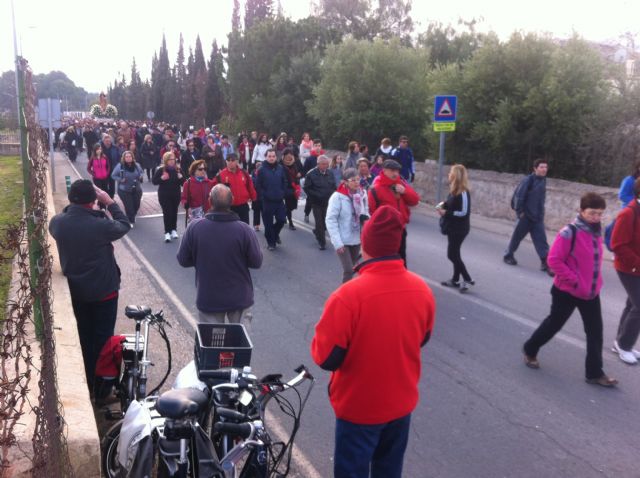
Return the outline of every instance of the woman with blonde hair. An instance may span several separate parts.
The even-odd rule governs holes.
[[[181,186],[184,181],[181,171],[176,165],[176,157],[174,151],[168,151],[164,153],[162,160],[164,164],[155,171],[152,181],[154,185],[158,185],[158,199],[162,209],[165,230],[164,241],[168,242],[179,237],[177,231],[177,219],[178,209],[181,198]]]
[[[448,177],[450,192],[446,200],[436,206],[441,217],[440,224],[442,234],[446,235],[448,239],[447,257],[453,263],[453,275],[451,279],[445,281],[441,284],[448,287],[458,287],[461,293],[466,293],[475,282],[471,278],[461,257],[461,246],[470,230],[470,216],[471,204],[468,183],[468,176],[466,168],[459,164],[455,164],[451,167]],[[459,281],[462,275],[462,282]]]

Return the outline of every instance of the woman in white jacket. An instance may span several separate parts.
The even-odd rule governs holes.
[[[254,148],[251,163],[253,170],[257,163],[265,161],[266,157],[266,152],[272,148],[268,140],[267,134],[263,133],[259,136],[256,146]]]
[[[369,218],[369,212],[367,194],[360,186],[359,178],[355,169],[350,168],[343,171],[343,180],[335,193],[330,197],[326,216],[326,227],[343,268],[343,283],[348,281],[352,278],[354,273],[353,269],[360,255],[360,243],[361,229],[365,220]]]

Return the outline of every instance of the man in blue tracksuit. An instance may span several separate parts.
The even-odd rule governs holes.
[[[412,182],[415,173],[414,166],[414,158],[412,150],[408,145],[408,137],[403,135],[399,139],[399,145],[392,150],[390,157],[398,162],[401,166],[400,174],[407,182]]]
[[[278,164],[275,149],[269,149],[266,153],[266,160],[258,172],[256,186],[258,197],[262,197],[262,214],[265,230],[265,236],[268,246],[268,250],[273,251],[277,245],[281,243],[279,235],[282,228],[286,222],[286,210],[284,200],[287,193],[291,193],[292,187],[287,174],[282,165]]]
[[[544,214],[546,190],[546,177],[548,169],[548,162],[543,159],[537,159],[534,163],[534,168],[532,173],[524,179],[523,187],[519,187],[514,202],[514,206],[517,218],[517,222],[503,260],[508,265],[518,265],[514,255],[520,243],[526,235],[530,234],[537,253],[541,261],[541,270],[553,275],[547,264],[547,257],[549,250],[544,224]]]

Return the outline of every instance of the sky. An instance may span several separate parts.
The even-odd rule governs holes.
[[[27,59],[36,74],[57,70],[64,71],[71,80],[91,92],[106,90],[109,84],[123,73],[129,78],[133,56],[144,79],[150,75],[152,53],[159,51],[163,32],[166,36],[170,62],[176,61],[180,31],[184,37],[186,56],[189,46],[194,47],[196,35],[200,36],[207,61],[213,40],[217,40],[219,45],[225,44],[230,29],[233,0],[190,0],[184,3],[175,1],[115,0],[100,2],[93,0],[67,0],[60,2],[41,0],[14,0],[19,52]],[[513,31],[548,33],[558,38],[569,38],[574,32],[588,40],[599,42],[618,42],[627,31],[637,36],[640,32],[640,1],[612,0],[605,2],[586,2],[582,0],[510,0],[454,0],[447,2],[428,0],[413,0],[412,17],[419,31],[425,30],[430,22],[457,23],[458,19],[483,19],[477,30],[495,32],[505,41]],[[13,40],[11,18],[11,0],[0,0],[0,72],[13,69]],[[284,14],[295,20],[310,15],[311,0],[281,0]],[[242,12],[245,1],[240,0]]]

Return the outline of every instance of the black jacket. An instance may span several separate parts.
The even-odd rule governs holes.
[[[160,179],[162,175],[165,171],[164,167],[159,167],[155,172],[152,179],[152,183],[158,186],[158,197],[164,196],[165,197],[180,197],[181,193],[181,185],[185,180],[185,176],[179,178],[177,173],[180,169],[175,169],[168,171],[169,175],[169,179],[165,180]]]
[[[63,273],[67,277],[72,299],[84,302],[98,302],[119,289],[120,283],[120,272],[115,259],[112,242],[122,238],[130,229],[129,221],[117,204],[113,203],[107,207],[113,218],[109,219],[102,211],[91,210],[79,205],[71,204],[52,218],[49,224],[49,231],[56,241]]]
[[[282,201],[285,197],[290,195],[292,188],[287,171],[285,170],[283,166],[277,163],[270,164],[266,160],[258,171],[256,185],[257,194],[260,199],[267,202],[277,202]]]
[[[190,152],[188,149],[182,153],[180,162],[180,166],[182,173],[185,178],[189,178],[189,169],[192,163],[197,160],[200,159],[200,155],[197,149],[194,148],[194,152]]]
[[[470,221],[471,201],[470,192],[466,191],[457,195],[449,194],[444,206],[446,219],[448,227],[448,234],[468,234],[470,230]]]
[[[327,206],[330,197],[336,189],[335,177],[328,169],[323,173],[316,167],[310,171],[305,177],[304,191],[312,205],[323,206]]]

